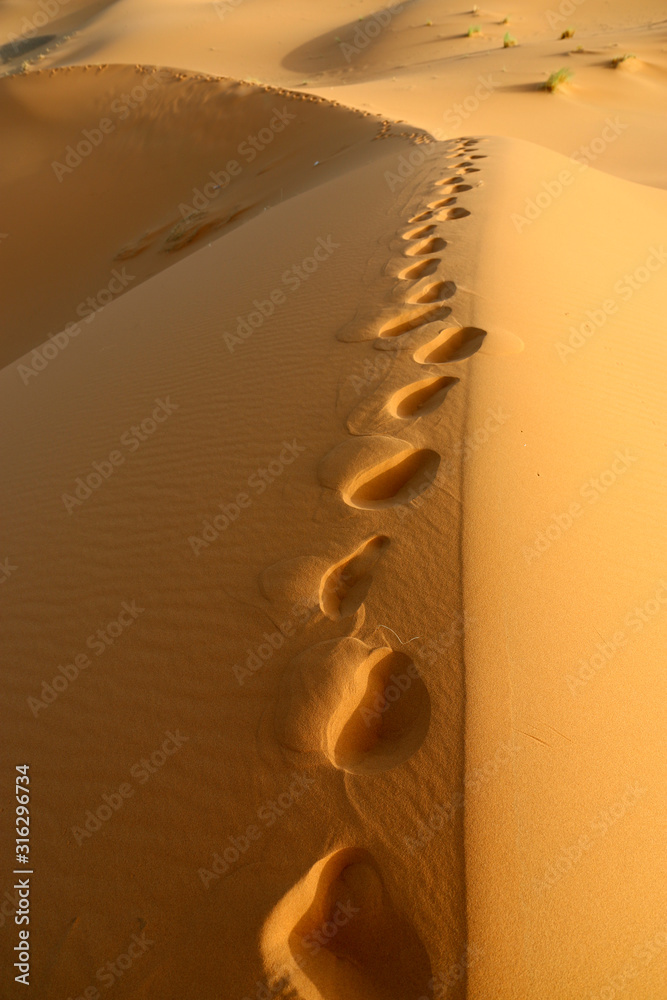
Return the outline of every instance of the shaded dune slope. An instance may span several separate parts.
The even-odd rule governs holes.
[[[371,140],[412,131],[404,126],[383,124],[377,117],[338,106],[320,98],[236,81],[193,75],[159,67],[69,67],[0,80],[0,119],[4,138],[0,162],[5,254],[4,332],[0,360],[4,364],[73,323],[89,324],[103,304],[197,248],[225,234],[249,218],[382,152]],[[22,280],[29,273],[40,286],[40,295],[25,299]]]

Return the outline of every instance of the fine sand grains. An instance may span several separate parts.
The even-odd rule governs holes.
[[[365,433],[363,417],[354,420],[354,433],[321,459],[318,475],[323,486],[339,493],[346,506],[378,514],[373,522],[387,533],[372,535],[322,575],[318,587],[320,608],[331,620],[349,620],[349,636],[307,647],[285,670],[274,714],[274,733],[283,746],[298,754],[325,755],[331,766],[358,776],[359,795],[365,794],[360,784],[401,766],[423,747],[433,715],[445,707],[429,695],[429,671],[422,674],[410,658],[410,644],[396,636],[396,646],[374,646],[351,636],[364,628],[366,598],[382,603],[382,582],[373,579],[398,531],[382,515],[420,502],[439,483],[439,468],[443,457],[441,436],[434,432],[430,447],[414,447],[400,437]],[[385,885],[381,861],[361,843],[334,850],[316,863],[275,907],[263,930],[262,947],[271,988],[293,990],[305,1000],[336,1000],[343,997],[397,1000],[401,997],[429,995],[433,972],[426,948]],[[427,206],[418,208],[392,243],[399,255],[384,264],[384,274],[392,276],[394,304],[385,303],[377,320],[378,303],[370,297],[359,315],[338,334],[349,343],[374,337],[373,346],[395,345],[392,385],[406,372],[424,365],[432,374],[395,388],[384,400],[385,424],[425,420],[448,405],[450,391],[461,383],[465,393],[466,363],[484,343],[484,330],[442,324],[457,311],[455,282],[445,277],[447,255],[456,255],[456,233],[448,230],[472,215],[454,196],[432,201],[422,194]],[[287,587],[292,598],[296,593],[293,582],[301,576],[305,594],[307,564],[292,560],[265,571],[262,587],[268,597]],[[477,140],[465,140],[447,154],[457,171],[467,171]],[[434,191],[472,192],[457,176],[432,182]],[[463,662],[458,659],[458,691],[462,692]],[[448,527],[454,541],[461,527],[455,523]],[[466,888],[461,880],[457,890],[463,900]],[[426,754],[420,767],[430,768]]]

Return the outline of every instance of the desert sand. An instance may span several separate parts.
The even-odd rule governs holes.
[[[667,22],[659,2],[519,0],[507,11],[420,0],[379,8],[366,0],[196,2],[15,0],[0,7],[3,506],[2,586],[4,654],[1,931],[3,998],[174,1000],[657,1000],[667,997],[665,722],[665,494]],[[18,847],[15,809],[30,831]],[[569,69],[552,92],[543,84],[561,69]]]

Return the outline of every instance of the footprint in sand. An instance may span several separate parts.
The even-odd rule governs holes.
[[[470,211],[460,206],[449,209],[444,217],[445,221],[451,221],[467,217],[471,215]]]
[[[421,364],[443,363],[463,360],[471,356],[479,350],[486,336],[486,331],[476,327],[463,327],[443,330],[437,337],[421,347],[414,353],[414,360]]]
[[[297,752],[323,754],[336,769],[358,774],[369,774],[385,771],[403,764],[417,752],[428,733],[431,711],[431,701],[426,687],[409,655],[385,646],[373,649],[356,638],[348,637],[318,643],[308,648],[291,662],[283,677],[275,707],[274,729],[277,740],[283,746]]]
[[[364,601],[373,581],[372,571],[383,551],[391,543],[386,535],[377,535],[363,542],[353,553],[331,567],[322,579],[320,590],[320,605],[325,615],[332,620],[350,617],[360,608]]]
[[[408,503],[427,490],[434,482],[442,457],[435,451],[425,448],[418,449],[396,438],[379,435],[349,438],[341,443],[320,461],[318,473],[322,486],[339,491],[347,506],[371,510],[391,507]]]
[[[363,848],[345,847],[318,861],[275,907],[263,927],[261,945],[266,970],[271,983],[288,980],[288,986],[303,1000],[407,1000],[427,994],[432,971],[428,953],[414,928],[393,901],[372,854]]]
[[[455,295],[457,287],[454,281],[447,280],[432,282],[420,282],[410,293],[407,298],[407,302],[413,304],[422,304],[445,301]]]
[[[451,195],[450,197],[429,203],[429,207],[434,210],[436,210],[456,203],[457,198]]]
[[[420,214],[416,215],[409,219],[409,224],[420,222],[426,220],[431,217],[432,213],[427,210],[423,210]]]
[[[424,238],[433,232],[437,228],[433,223],[413,230],[409,230],[402,234],[402,239],[409,241],[419,240]]]
[[[445,240],[439,237],[432,237],[417,242],[412,246],[408,247],[405,252],[405,256],[426,256],[443,250],[447,244]]]
[[[416,310],[403,310],[389,320],[380,327],[377,334],[378,338],[392,338],[408,332],[428,323],[443,320],[452,313],[448,306],[442,306],[439,299],[435,299],[435,304],[427,308]],[[445,282],[439,284],[445,285]]]
[[[285,618],[290,610],[298,613],[299,620],[319,618],[319,610],[332,621],[357,617],[357,625],[365,616],[364,602],[373,581],[373,569],[390,542],[386,535],[376,535],[367,539],[352,553],[329,566],[322,557],[300,556],[284,559],[265,568],[258,580],[261,593],[272,605],[274,610],[272,620],[281,615]]]
[[[427,690],[408,655],[384,647],[373,651],[361,665],[353,679],[355,691],[340,703],[337,711],[330,719],[331,759],[338,768],[354,773],[367,774],[388,770],[403,763],[413,756],[422,744],[429,729],[431,705]]]
[[[400,298],[409,308],[398,309],[387,304],[379,313],[369,308],[337,332],[337,339],[344,341],[353,341],[394,338],[429,323],[446,319],[451,313],[451,308],[443,305],[444,301],[455,294],[456,286],[452,281],[428,282],[416,287],[417,282],[437,272],[442,259],[430,255],[446,246],[446,240],[428,235],[437,227],[431,225],[413,230],[408,230],[404,237],[410,244],[403,255],[408,261],[391,261],[391,270],[393,278],[413,282],[413,287],[406,299],[402,294]],[[411,257],[428,257],[428,259],[411,261]]]
[[[439,258],[433,258],[411,265],[398,273],[399,278],[405,280],[415,281],[426,276],[433,274],[436,272],[441,261]]]
[[[422,493],[432,483],[440,463],[440,456],[431,449],[409,449],[399,457],[379,464],[359,477],[351,484],[345,496],[346,502],[351,506],[363,509],[374,509],[406,503]]]
[[[438,408],[444,400],[449,391],[458,383],[459,379],[449,376],[437,376],[415,382],[397,391],[391,396],[386,405],[387,410],[394,416],[403,419],[407,419],[424,416]]]
[[[461,176],[457,175],[441,180],[437,181],[435,186],[451,186],[461,182],[465,179]]]

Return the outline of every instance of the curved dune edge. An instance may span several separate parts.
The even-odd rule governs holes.
[[[495,10],[442,9],[437,0],[422,0],[417,19],[412,4],[360,7],[346,4],[313,8],[301,0],[293,0],[293,17],[281,16],[272,0],[223,0],[197,5],[177,0],[162,6],[139,0],[126,0],[121,4],[102,4],[91,18],[85,10],[69,15],[68,31],[77,29],[38,61],[27,52],[31,65],[144,64],[183,66],[192,72],[260,79],[283,87],[342,97],[347,106],[380,107],[389,117],[413,122],[432,134],[447,139],[460,135],[514,135],[623,178],[662,187],[667,183],[661,159],[654,152],[665,144],[664,102],[667,68],[661,31],[664,12],[658,0],[646,0],[630,10],[621,3],[554,6],[551,0],[519,0],[507,15]],[[550,94],[541,89],[544,80],[563,65],[574,72],[572,83],[562,93]],[[19,29],[20,13],[13,4],[0,13],[0,30],[5,36]],[[52,20],[37,30],[61,31]],[[504,48],[505,33],[518,44]],[[575,37],[560,37],[565,29],[575,29]],[[481,29],[470,37],[469,28]]]
[[[372,140],[389,138],[403,144],[407,153],[413,140],[426,138],[423,132],[314,95],[227,78],[154,66],[89,65],[45,70],[0,79],[0,121],[6,136],[0,156],[0,191],[7,206],[2,218],[11,253],[6,254],[7,284],[0,364],[6,364],[52,337],[46,354],[63,349],[93,323],[104,306],[190,253],[206,247],[269,208],[382,154],[383,145]],[[39,273],[40,295],[26,318],[24,275]],[[231,342],[241,343],[251,330],[247,324],[229,335]],[[265,313],[277,303],[260,304]]]

